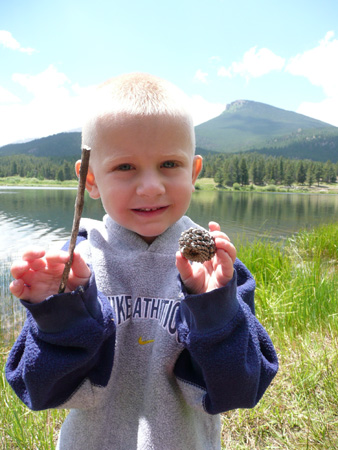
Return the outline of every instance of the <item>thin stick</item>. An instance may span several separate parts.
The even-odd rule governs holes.
[[[79,173],[79,181],[76,199],[75,204],[75,208],[72,229],[69,250],[70,259],[65,265],[58,293],[64,293],[67,283],[71,266],[73,261],[74,250],[79,229],[79,225],[84,204],[84,196],[86,180],[89,164],[89,160],[91,147],[85,146],[82,149],[80,172]]]

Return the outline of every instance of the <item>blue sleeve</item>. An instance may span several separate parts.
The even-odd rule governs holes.
[[[175,375],[188,383],[197,385],[205,389],[204,406],[208,413],[213,414],[239,408],[250,408],[255,406],[262,396],[276,374],[278,369],[278,359],[273,345],[267,333],[254,315],[254,295],[255,283],[252,276],[246,267],[237,259],[235,265],[234,277],[225,287],[200,295],[189,295],[183,290],[185,298],[181,303],[177,316],[178,337],[185,347],[178,360],[175,367]]]
[[[98,386],[107,386],[113,363],[115,340],[115,324],[112,310],[106,298],[97,292],[94,274],[85,288],[80,287],[74,292],[52,296],[37,305],[22,301],[27,309],[27,319],[21,333],[11,351],[6,366],[6,378],[18,396],[30,409],[38,410],[56,407],[64,403],[81,384],[86,379]]]

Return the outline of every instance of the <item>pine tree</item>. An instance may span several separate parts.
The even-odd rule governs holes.
[[[284,177],[284,181],[287,186],[292,186],[292,185],[295,180],[295,174],[293,165],[290,161],[286,166],[285,168]]]
[[[302,161],[300,161],[298,166],[297,175],[297,182],[303,185],[305,183],[306,179],[306,171],[304,165]]]
[[[249,183],[249,174],[246,162],[246,159],[243,157],[240,162],[239,166],[240,180],[241,185],[248,185]]]
[[[217,185],[217,187],[222,187],[224,182],[224,174],[222,170],[223,169],[218,169],[215,175],[214,180]]]
[[[311,187],[312,186],[315,179],[315,172],[313,164],[310,164],[307,170],[306,177],[307,184]]]
[[[319,185],[319,184],[322,178],[323,172],[322,168],[322,164],[318,164],[316,165],[315,174],[315,179],[317,183],[318,187]]]

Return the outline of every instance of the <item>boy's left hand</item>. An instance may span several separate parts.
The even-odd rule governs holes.
[[[189,293],[194,294],[198,294],[207,292],[224,286],[233,278],[233,267],[236,257],[236,250],[227,235],[220,231],[220,227],[218,223],[214,222],[209,222],[209,230],[214,237],[217,250],[215,256],[209,261],[202,264],[194,262],[192,264],[182,255],[179,250],[176,254],[176,266],[180,273],[181,278]]]

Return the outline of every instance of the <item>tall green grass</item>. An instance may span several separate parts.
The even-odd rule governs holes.
[[[274,243],[263,241],[240,243],[237,248],[239,257],[252,272],[256,280],[256,314],[268,331],[276,347],[280,361],[280,371],[258,405],[254,409],[230,411],[223,415],[222,450],[303,449],[338,449],[338,266],[338,225],[334,224],[320,227],[312,231],[302,231],[284,243]],[[0,333],[0,337],[5,343],[1,350],[0,449],[53,449],[59,427],[66,415],[65,411],[30,412],[15,396],[4,379],[3,370],[9,349],[9,342],[18,331],[18,311],[12,325],[13,331],[9,331],[8,325]],[[13,303],[8,292],[9,273],[7,264],[0,278],[0,292],[9,306]]]
[[[25,319],[25,311],[18,301],[13,299],[9,291],[8,287],[11,280],[10,269],[10,260],[4,260],[0,262],[0,450],[7,450],[17,449],[26,450],[47,450],[54,449],[57,433],[66,415],[66,411],[45,411],[36,413],[29,411],[21,401],[17,399],[5,379],[4,368],[9,352],[10,346],[18,335]]]
[[[240,410],[224,414],[223,427],[223,449],[338,449],[338,269],[338,224],[332,224],[309,231],[302,231],[287,241],[284,245],[260,241],[238,245],[238,256],[252,272],[256,280],[256,314],[268,331],[278,351],[280,363],[280,370],[275,379],[258,405],[253,410]]]

